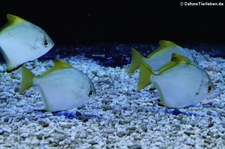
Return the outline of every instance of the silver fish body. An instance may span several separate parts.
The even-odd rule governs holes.
[[[163,105],[167,107],[174,108],[180,108],[189,106],[200,102],[204,99],[207,98],[208,94],[212,91],[213,87],[213,85],[207,73],[200,68],[193,65],[180,64],[180,65],[170,69],[159,75],[152,75],[151,80],[154,85],[158,91],[160,95],[160,100]]]
[[[96,93],[94,86],[90,79],[85,75],[79,71],[75,69],[62,69],[49,74],[42,78],[34,78],[33,81],[34,85],[38,86],[41,92],[45,102],[45,109],[48,111],[59,111],[71,109],[75,107],[78,107],[85,104],[89,102]]]
[[[53,41],[52,40],[43,29],[23,19],[16,16],[10,15],[7,16],[10,22],[0,31],[0,48],[1,52],[2,52],[7,64],[7,71],[11,71],[17,68],[24,63],[38,58],[43,55],[47,53],[54,45]]]

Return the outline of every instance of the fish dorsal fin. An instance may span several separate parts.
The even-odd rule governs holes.
[[[70,68],[73,67],[69,64],[63,61],[59,60],[54,60],[54,67],[61,68]]]
[[[147,58],[149,58],[156,54],[156,53],[161,52],[169,52],[166,50],[174,49],[172,48],[178,47],[179,47],[179,46],[172,42],[167,40],[160,40],[159,43],[160,46],[154,51],[147,56]],[[163,51],[164,50],[166,51]]]
[[[163,73],[163,72],[172,68],[179,64],[193,64],[189,59],[184,56],[183,56],[179,54],[173,53],[171,59],[172,60],[160,68],[158,72],[159,72],[159,74]]]
[[[43,77],[51,73],[61,69],[69,68],[73,68],[71,65],[63,61],[59,60],[54,60],[54,66],[53,67],[42,74],[41,77]]]
[[[2,32],[2,31],[12,27],[18,23],[29,22],[17,16],[11,14],[7,14],[6,16],[8,21],[1,29],[0,27],[0,32]]]
[[[10,23],[10,24],[14,24],[18,23],[27,22],[27,21],[17,16],[11,14],[7,14],[7,16],[6,16],[8,20]]]
[[[178,46],[176,44],[170,41],[166,40],[160,40],[159,43],[159,45],[164,47],[173,46]]]

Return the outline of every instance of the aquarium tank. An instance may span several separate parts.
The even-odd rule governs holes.
[[[224,148],[225,144],[225,79],[225,32],[224,25],[225,2],[219,1],[198,2],[182,1],[170,2],[156,1],[152,2],[138,1],[56,1],[0,0],[0,7],[0,148],[27,148],[56,149],[60,148],[83,149],[138,149],[161,148]]]

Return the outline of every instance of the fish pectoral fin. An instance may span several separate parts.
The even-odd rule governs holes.
[[[132,48],[131,49],[132,53],[131,62],[130,66],[128,70],[128,74],[129,74],[133,73],[137,68],[138,70],[139,65],[140,67],[140,62],[143,57],[136,49]]]

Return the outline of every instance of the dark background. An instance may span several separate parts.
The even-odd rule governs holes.
[[[6,22],[5,14],[10,13],[19,16],[41,27],[50,35],[57,45],[66,46],[78,43],[110,43],[115,42],[132,43],[136,42],[147,43],[156,43],[161,39],[165,39],[173,41],[177,43],[215,43],[224,44],[225,40],[225,6],[217,7],[210,6],[192,7],[179,6],[181,1],[175,1],[171,2],[167,1],[144,1],[138,0],[122,1],[102,1],[94,0],[90,1],[84,0],[63,0],[65,1],[57,0],[0,0],[0,26],[4,25]],[[212,1],[215,2],[222,2],[220,1]]]
[[[2,26],[7,22],[5,14],[10,13],[19,16],[37,25],[45,30],[54,41],[55,47],[39,59],[55,59],[56,55],[63,57],[80,54],[93,59],[106,66],[121,66],[130,62],[131,55],[130,50],[131,47],[135,48],[145,56],[158,47],[158,41],[163,39],[172,41],[183,47],[189,48],[201,52],[205,52],[211,56],[218,57],[225,57],[225,6],[202,6],[196,7],[180,6],[180,2],[187,2],[182,0],[178,1],[164,0],[166,1],[158,0],[153,1],[149,0],[122,0],[118,1],[114,0],[107,0],[103,1],[95,0],[24,0],[0,0],[0,26]],[[224,2],[222,1],[211,1],[214,2]]]

